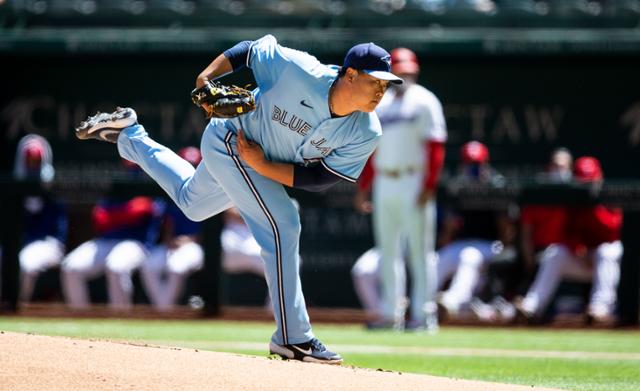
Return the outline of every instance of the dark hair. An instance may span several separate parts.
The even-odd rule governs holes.
[[[349,67],[346,67],[342,66],[339,71],[337,77],[338,78],[345,76],[346,72],[348,68]],[[353,69],[359,74],[366,73],[362,70],[361,70]]]

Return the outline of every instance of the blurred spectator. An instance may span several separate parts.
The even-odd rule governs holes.
[[[449,181],[449,184],[455,186],[463,186],[471,184],[480,184],[500,186],[504,183],[504,177],[493,169],[490,163],[490,156],[488,148],[483,144],[477,141],[470,141],[462,146],[460,152],[460,163],[457,175]],[[444,238],[445,242],[448,239]]]
[[[368,329],[374,329],[391,327],[390,325],[379,321],[382,306],[381,299],[381,254],[378,248],[374,247],[362,254],[357,260],[351,270],[354,287],[356,293],[366,314],[367,320],[366,325]],[[396,295],[399,299],[399,309],[402,315],[406,308],[406,274],[404,257],[400,253],[393,259],[393,266],[395,270],[396,284]]]
[[[163,222],[160,235],[162,243],[153,247],[150,254],[141,267],[141,276],[145,289],[152,304],[157,310],[168,310],[177,303],[183,291],[186,280],[190,274],[201,269],[204,261],[204,253],[200,241],[200,235],[201,223],[190,221],[173,202],[162,203],[163,215]],[[178,155],[196,167],[202,159],[199,149],[195,147],[187,147],[179,150]]]
[[[567,208],[567,225],[564,240],[547,248],[540,261],[540,268],[532,286],[524,298],[516,304],[521,315],[529,319],[543,317],[562,279],[586,282],[591,281],[592,285],[590,298],[586,313],[590,320],[609,323],[614,320],[617,295],[616,292],[620,274],[620,262],[623,252],[620,236],[622,221],[622,213],[620,209],[607,207],[603,205],[577,206]],[[603,174],[599,161],[592,157],[583,157],[576,160],[574,168],[574,179],[579,182],[600,186],[603,180]]]
[[[53,167],[53,155],[51,147],[49,143],[44,137],[34,134],[28,134],[21,138],[18,144],[14,167],[14,178],[20,180],[36,180],[47,186],[52,183],[55,175],[55,171]]]
[[[221,236],[222,252],[222,268],[226,273],[235,274],[248,272],[264,278],[264,262],[261,256],[261,249],[244,221],[236,208],[233,207],[224,212],[224,227]]]
[[[570,182],[572,178],[573,158],[571,153],[568,149],[560,147],[556,149],[552,152],[546,168],[538,177],[538,180],[555,183],[565,183]]]
[[[443,289],[447,281],[451,280],[448,288],[440,294],[438,301],[439,312],[442,317],[455,317],[464,312],[471,310],[471,302],[474,294],[482,285],[488,263],[504,252],[505,247],[512,244],[515,231],[512,220],[506,211],[497,211],[484,208],[463,207],[446,212],[439,240],[444,246],[438,250],[438,288]],[[462,145],[460,174],[452,180],[457,186],[485,184],[484,185],[502,184],[503,178],[493,170],[489,163],[490,158],[488,149],[483,143],[472,141]]]
[[[68,222],[65,208],[48,189],[54,178],[54,174],[52,150],[47,140],[39,135],[30,134],[23,137],[18,144],[14,169],[14,178],[18,180],[30,180],[40,182],[43,190],[36,195],[27,195],[24,199],[24,221],[23,246],[19,253],[19,259],[21,274],[20,301],[27,302],[31,300],[34,290],[35,284],[40,273],[59,265],[65,253],[65,247]]]
[[[526,274],[532,275],[535,271],[537,261],[548,246],[561,242],[564,238],[566,217],[566,207],[562,205],[545,205],[530,204],[521,206],[520,234],[521,254]],[[560,148],[553,151],[546,169],[540,177],[549,182],[556,183],[566,183],[572,179],[572,173],[573,159],[571,154],[566,148]]]
[[[361,212],[368,213],[373,209],[373,219],[376,245],[382,256],[379,276],[382,290],[381,305],[375,310],[378,323],[382,326],[403,328],[405,316],[404,282],[399,280],[398,267],[395,262],[398,258],[397,254],[406,246],[409,271],[411,276],[410,319],[406,326],[413,329],[437,328],[437,317],[435,301],[435,262],[425,262],[426,257],[435,258],[436,212],[435,193],[444,159],[444,144],[447,138],[447,131],[441,103],[433,93],[416,83],[420,69],[415,53],[405,48],[396,48],[391,53],[391,70],[405,80],[403,84],[391,85],[376,110],[384,132],[377,148],[367,164],[359,182],[359,187],[354,200],[355,207]],[[372,281],[368,276],[362,275],[362,281],[357,281],[365,270],[378,270],[378,264],[362,265],[367,260],[373,261],[374,257],[362,257],[352,273],[357,288]],[[357,290],[361,294],[373,294],[375,286]],[[378,301],[378,298],[361,298],[362,303]],[[372,187],[373,206],[367,199]]]
[[[562,205],[536,204],[525,204],[521,206],[520,221],[520,253],[522,262],[500,263],[496,257],[491,264],[489,272],[493,287],[498,288],[489,293],[494,296],[488,304],[477,298],[472,299],[471,308],[480,321],[497,322],[511,322],[516,315],[515,307],[509,302],[517,292],[528,288],[535,275],[538,260],[542,255],[544,250],[551,245],[561,242],[564,238],[566,217],[566,208]],[[551,153],[546,169],[537,176],[538,182],[551,183],[563,183],[571,180],[573,159],[570,152],[565,148],[557,148]]]
[[[62,283],[66,301],[71,308],[81,309],[89,307],[90,299],[87,284],[89,280],[106,273],[108,295],[110,304],[113,308],[122,309],[128,308],[132,305],[133,286],[131,275],[143,262],[147,258],[149,248],[157,241],[160,222],[157,206],[151,198],[139,196],[129,199],[114,197],[108,197],[98,201],[92,212],[93,227],[98,236],[82,244],[68,254],[62,262]],[[138,175],[135,171],[139,170],[129,162],[122,162],[130,170],[135,170],[131,175]]]
[[[263,278],[265,277],[265,264],[261,254],[262,250],[251,233],[247,225],[241,216],[237,208],[233,207],[224,212],[224,226],[221,234],[222,256],[222,270],[227,273],[232,274],[251,273]],[[271,303],[270,296],[267,294],[265,301],[265,306],[269,311],[273,311]],[[299,211],[300,209],[299,203],[294,199],[291,200]]]

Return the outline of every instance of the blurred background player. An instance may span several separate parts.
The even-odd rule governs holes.
[[[567,221],[565,237],[562,243],[555,244],[546,249],[540,261],[540,268],[530,289],[524,298],[516,304],[519,311],[526,318],[539,318],[544,315],[562,279],[586,282],[592,281],[591,293],[586,312],[589,319],[599,322],[609,323],[614,320],[617,295],[617,287],[620,275],[620,261],[623,254],[623,248],[620,239],[620,232],[622,224],[622,211],[618,208],[612,208],[602,205],[593,206],[575,206],[567,208]],[[603,180],[603,173],[599,161],[592,157],[581,157],[574,162],[574,179],[578,182],[600,186]]]
[[[535,275],[538,261],[546,248],[563,240],[566,226],[566,207],[562,205],[531,203],[523,203],[520,207],[520,223],[519,230],[520,258],[521,262],[491,262],[489,270],[489,279],[491,283],[483,292],[483,296],[490,296],[486,303],[478,297],[472,299],[471,309],[480,321],[491,322],[512,322],[516,315],[516,310],[511,302],[516,295],[528,289]],[[573,157],[567,148],[556,148],[551,154],[544,170],[536,175],[536,182],[541,183],[567,183],[572,179]]]
[[[532,204],[525,204],[521,206],[520,227],[520,234],[521,256],[525,274],[532,277],[535,273],[538,261],[546,248],[553,244],[559,243],[563,240],[566,227],[566,205]],[[540,180],[551,183],[568,183],[572,180],[573,158],[570,152],[564,148],[558,148],[552,152],[549,162],[545,171],[538,176]]]
[[[39,135],[30,134],[23,137],[18,144],[14,168],[14,178],[18,180],[31,180],[41,182],[43,191],[35,195],[27,195],[24,199],[23,246],[19,253],[19,259],[21,275],[20,300],[26,302],[32,300],[35,284],[40,273],[59,265],[65,253],[65,245],[67,237],[68,220],[64,207],[48,189],[54,179],[53,156],[51,147],[47,140]]]
[[[382,301],[377,320],[384,325],[404,326],[404,313],[403,298],[399,294],[398,268],[393,264],[406,240],[411,277],[410,320],[407,326],[413,328],[426,328],[429,313],[431,326],[437,325],[435,306],[433,302],[435,294],[435,267],[427,271],[427,265],[434,265],[434,262],[425,262],[425,257],[435,251],[435,196],[438,179],[444,160],[444,143],[448,137],[441,103],[433,93],[416,83],[420,69],[416,56],[410,49],[396,48],[391,53],[391,71],[405,80],[404,84],[391,86],[376,109],[384,132],[376,151],[369,161],[354,200],[355,207],[362,212],[369,213],[373,210],[374,237],[382,258],[380,278],[382,283]],[[359,279],[359,270],[376,269],[361,265],[354,268],[354,279]],[[373,207],[368,201],[368,193],[373,185]],[[359,290],[363,294],[372,289]],[[361,262],[372,258],[364,257]],[[428,284],[429,277],[434,283]],[[356,281],[356,286],[363,285]]]
[[[232,274],[251,273],[265,279],[265,264],[261,254],[261,248],[250,231],[247,225],[236,208],[233,207],[224,212],[224,226],[221,234],[222,256],[222,270],[227,273]],[[268,294],[264,305],[272,312],[271,300]]]
[[[204,262],[204,252],[200,243],[201,224],[190,220],[182,212],[173,202],[161,203],[164,210],[162,218],[161,236],[161,243],[153,247],[141,268],[141,279],[152,305],[159,310],[168,310],[177,303],[184,289],[186,280],[190,274],[201,269]],[[178,155],[196,167],[202,159],[199,149],[195,147],[187,147],[178,151]]]
[[[224,212],[224,226],[221,235],[222,257],[222,270],[230,274],[251,273],[265,279],[265,264],[261,254],[262,250],[240,214],[237,208],[232,207]],[[265,306],[269,311],[273,311],[271,300],[268,293],[265,302]],[[292,198],[292,201],[299,212],[300,206],[298,201]],[[300,262],[304,262],[301,257]]]
[[[222,262],[222,267],[225,272],[233,274],[248,272],[252,273],[264,278],[264,262],[261,257],[261,249],[244,221],[236,208],[233,207],[224,212],[224,227],[221,236],[222,247],[223,251]]]
[[[108,295],[111,307],[124,310],[132,305],[133,286],[131,275],[144,261],[148,254],[148,249],[157,242],[160,221],[154,201],[150,198],[141,196],[123,199],[111,196],[101,199],[94,207],[92,213],[93,226],[97,236],[74,249],[66,256],[62,263],[62,283],[66,301],[71,308],[80,309],[89,307],[90,299],[87,285],[89,280],[106,273]],[[138,175],[139,170],[135,164],[123,160],[123,164],[130,172],[132,176]]]
[[[374,247],[362,254],[357,260],[351,270],[352,277],[355,291],[364,310],[367,318],[366,327],[370,329],[386,328],[390,327],[389,323],[380,321],[382,310],[381,287],[381,254],[378,248]],[[397,280],[396,289],[398,290],[396,294],[401,300],[406,300],[406,271],[403,253],[398,253],[394,260],[395,276]],[[438,325],[436,316],[429,325],[430,331],[434,331]],[[407,303],[401,303],[400,307],[404,309]]]
[[[451,280],[447,289],[441,293],[438,302],[439,312],[444,317],[456,317],[463,311],[471,310],[470,304],[474,294],[484,281],[486,268],[489,262],[505,251],[505,247],[511,243],[515,234],[515,228],[511,219],[506,211],[499,211],[483,208],[458,207],[454,210],[448,210],[445,214],[443,225],[439,239],[443,247],[438,252],[438,290],[443,289],[447,281]],[[489,163],[490,159],[489,151],[485,145],[475,140],[463,145],[461,149],[461,163],[459,175],[451,181],[456,186],[479,184],[498,186],[503,182],[503,178],[493,170]]]
[[[561,183],[569,183],[572,179],[573,161],[573,157],[570,151],[567,148],[561,147],[553,150],[551,154],[545,170],[538,175],[537,179],[542,182]]]

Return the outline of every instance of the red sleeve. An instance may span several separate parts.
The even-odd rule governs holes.
[[[132,226],[147,218],[153,214],[153,202],[151,198],[147,197],[136,197],[127,202],[113,207],[97,206],[93,209],[92,217],[95,230],[99,233],[103,233],[118,228]]]
[[[584,248],[585,246],[579,227],[584,224],[584,208],[570,207],[567,211],[567,221],[563,243],[569,247],[573,253],[577,253],[580,248]]]
[[[429,168],[425,176],[424,182],[424,186],[428,189],[432,190],[436,188],[438,181],[444,162],[445,152],[444,143],[437,141],[428,141],[425,145],[426,152],[428,157]]]
[[[527,205],[522,207],[521,214],[521,223],[523,224],[532,225],[534,222],[534,218],[536,214],[537,206],[533,205]]]
[[[594,207],[580,207],[572,208],[570,214],[569,226],[570,228],[567,233],[568,244],[571,246],[582,246],[588,248],[594,248],[602,243],[614,241],[620,239],[620,233],[622,225],[622,211],[618,208],[609,208],[602,205],[598,205]]]
[[[609,242],[619,240],[622,226],[622,210],[619,208],[610,208],[602,205],[595,206],[594,215],[593,229],[595,240],[603,242]]]
[[[358,186],[360,190],[365,191],[369,190],[373,181],[375,175],[375,171],[373,166],[373,162],[375,151],[369,158],[365,165],[365,166],[358,180]]]

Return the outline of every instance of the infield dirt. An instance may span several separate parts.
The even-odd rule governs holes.
[[[545,390],[535,387],[452,379],[423,375],[357,368],[346,366],[334,366],[277,360],[261,357],[130,343],[120,341],[90,340],[1,332],[0,337],[0,390],[116,390],[120,389],[151,390],[365,390],[444,390],[448,391],[465,390]]]

